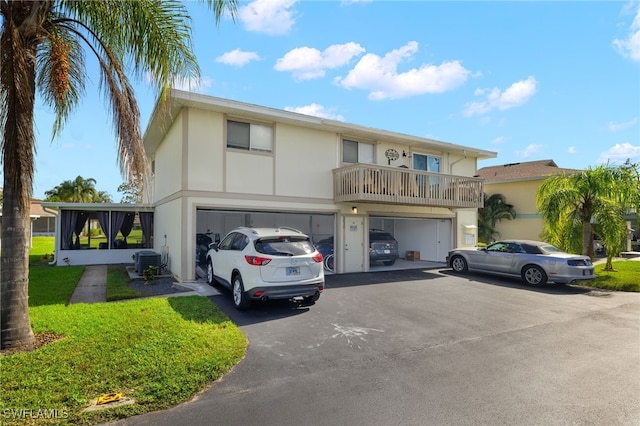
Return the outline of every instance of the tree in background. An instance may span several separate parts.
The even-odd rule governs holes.
[[[118,186],[117,191],[123,193],[123,195],[120,202],[128,204],[138,204],[142,203],[142,194],[140,186],[136,183],[128,182],[124,182]]]
[[[96,180],[92,178],[85,179],[79,175],[74,181],[70,180],[64,181],[52,189],[44,192],[46,197],[44,201],[55,202],[90,203],[108,203],[112,202],[110,195],[104,191],[99,191],[95,188]]]
[[[478,240],[487,244],[494,242],[494,237],[499,235],[496,229],[497,223],[503,220],[513,220],[516,216],[516,212],[513,205],[507,203],[505,195],[499,194],[493,194],[489,196],[484,193],[484,207],[478,210]]]
[[[2,152],[4,198],[1,237],[3,242],[0,257],[0,349],[34,342],[28,311],[28,296],[30,207],[33,185],[35,145],[34,120],[36,89],[43,100],[55,113],[53,136],[58,136],[72,110],[78,105],[87,75],[84,60],[85,50],[96,57],[100,71],[100,87],[109,104],[114,123],[120,169],[127,179],[145,182],[150,172],[142,140],[139,109],[124,66],[129,66],[137,77],[148,75],[164,101],[174,79],[198,78],[199,69],[191,44],[190,18],[183,3],[176,0],[123,0],[77,1],[59,0],[19,1],[0,0],[2,23],[0,38],[0,122],[2,126],[0,145]],[[235,18],[238,0],[208,0],[217,23],[226,10]]]
[[[544,225],[543,235],[547,241],[569,252],[593,256],[593,242],[594,224],[596,224],[598,234],[607,254],[607,262],[604,269],[612,270],[611,259],[620,253],[622,242],[626,237],[627,233],[625,214],[629,209],[638,208],[640,183],[638,171],[638,165],[628,162],[621,166],[602,165],[573,174],[552,176],[544,180],[537,190],[536,198],[538,211],[542,214]]]

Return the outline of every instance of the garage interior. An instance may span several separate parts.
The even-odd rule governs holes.
[[[197,279],[206,279],[206,268],[204,264],[208,243],[222,238],[230,231],[239,226],[256,227],[289,227],[297,229],[308,235],[314,243],[335,235],[336,221],[334,214],[265,212],[253,211],[234,211],[203,209],[198,209],[196,220],[197,243],[195,248],[196,270]],[[377,262],[370,265],[370,272],[438,267],[444,266],[445,258],[453,242],[451,219],[415,218],[372,216],[369,219],[369,228],[383,230],[392,234],[398,242],[399,259],[392,265],[387,266]],[[326,270],[327,274],[333,273]]]

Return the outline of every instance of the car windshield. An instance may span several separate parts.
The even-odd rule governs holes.
[[[275,237],[267,237],[259,239],[255,243],[255,248],[257,252],[275,256],[295,256],[313,253],[316,250],[307,237],[289,236],[279,236]]]

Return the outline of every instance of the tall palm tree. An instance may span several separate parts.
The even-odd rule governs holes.
[[[111,202],[111,197],[104,191],[98,191],[95,186],[96,180],[92,178],[85,179],[79,175],[74,181],[70,180],[64,181],[52,189],[45,192],[45,201],[84,203]]]
[[[2,237],[0,305],[0,347],[5,348],[33,342],[34,338],[28,314],[28,280],[29,208],[33,182],[35,145],[34,126],[34,112],[36,89],[48,106],[52,107],[56,115],[53,128],[54,137],[59,134],[71,112],[77,106],[83,92],[86,75],[84,64],[85,51],[96,57],[100,72],[100,86],[109,104],[117,138],[118,159],[121,170],[128,180],[147,181],[149,167],[142,141],[139,112],[133,90],[125,71],[126,64],[137,77],[150,74],[163,100],[174,78],[199,77],[199,69],[191,45],[190,18],[183,3],[176,0],[114,0],[92,1],[58,0],[23,1],[0,0],[2,27],[0,35],[0,110],[2,162],[4,168]],[[235,18],[238,0],[208,0],[217,24],[226,10]]]
[[[489,196],[484,195],[484,207],[478,210],[478,236],[479,240],[488,244],[493,241],[495,236],[500,234],[496,229],[497,223],[503,220],[513,220],[516,216],[516,212],[513,205],[507,203],[505,195],[497,193]]]
[[[639,179],[636,165],[612,166],[607,164],[588,169],[578,173],[567,175],[558,175],[545,179],[538,189],[536,195],[537,207],[545,223],[545,239],[567,251],[593,256],[593,238],[594,224],[597,224],[598,231],[608,256],[605,268],[611,269],[611,258],[620,252],[621,241],[626,237],[626,225],[624,219],[625,210],[638,205],[638,197]]]

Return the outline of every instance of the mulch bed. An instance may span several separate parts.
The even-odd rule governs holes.
[[[162,295],[178,293],[192,291],[176,285],[179,283],[172,277],[156,277],[151,283],[147,283],[142,279],[138,280],[138,279],[133,280],[128,283],[129,287],[140,292],[142,297],[145,297]]]
[[[39,348],[53,342],[58,340],[64,337],[63,335],[59,335],[51,332],[42,332],[34,334],[35,340],[33,343],[0,350],[0,355],[6,356],[7,355],[11,355],[17,353],[28,352]]]

